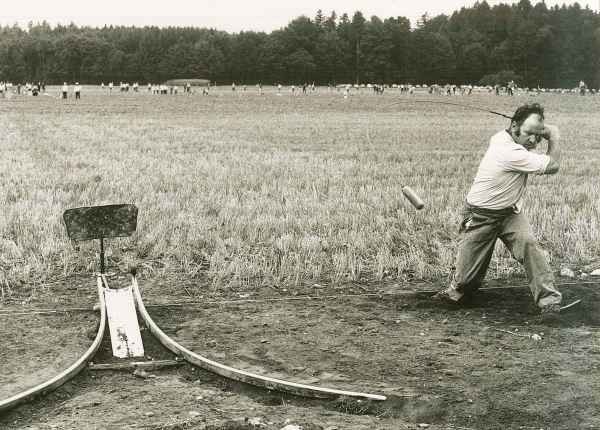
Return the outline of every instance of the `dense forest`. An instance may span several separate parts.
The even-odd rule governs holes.
[[[492,84],[512,77],[522,87],[573,88],[581,79],[594,88],[600,87],[600,14],[576,4],[549,8],[542,1],[534,5],[528,0],[512,4],[501,4],[491,7],[484,0],[450,15],[423,16],[414,29],[406,17],[365,18],[359,10],[352,15],[318,11],[314,17],[299,16],[285,27],[270,33],[246,31],[232,34],[214,29],[186,27],[137,27],[109,26],[98,28],[31,23],[26,30],[16,26],[0,27],[0,79],[15,82],[35,81],[96,83],[114,81],[160,82],[175,78],[206,78],[221,84],[234,82],[247,84],[302,83],[419,83]]]

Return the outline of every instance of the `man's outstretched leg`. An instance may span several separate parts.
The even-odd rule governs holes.
[[[460,228],[460,238],[453,276],[448,287],[434,296],[437,300],[458,303],[463,300],[478,289],[487,271],[497,238],[497,219],[466,210]]]
[[[524,266],[528,279],[531,292],[535,303],[540,309],[542,313],[559,313],[562,297],[561,293],[556,289],[554,282],[554,277],[545,256],[539,246],[531,231],[527,218],[524,214],[520,213],[507,218],[503,224],[500,238],[511,252],[514,258]]]

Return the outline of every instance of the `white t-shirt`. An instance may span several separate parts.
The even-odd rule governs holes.
[[[531,152],[515,142],[507,131],[503,130],[492,136],[488,149],[481,162],[472,186],[466,198],[468,204],[477,207],[496,210],[514,207],[515,212],[520,212],[528,174],[543,174],[551,159],[547,155]]]

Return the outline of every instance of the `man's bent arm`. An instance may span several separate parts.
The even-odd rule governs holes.
[[[546,127],[546,132],[544,137],[546,137],[548,141],[548,146],[546,154],[550,157],[550,161],[545,170],[543,174],[554,174],[558,172],[560,165],[561,152],[559,143],[560,137],[558,129],[556,126],[548,125]]]

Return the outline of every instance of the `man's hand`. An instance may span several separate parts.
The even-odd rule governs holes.
[[[559,139],[560,135],[558,127],[553,125],[547,124],[546,124],[540,136],[547,140],[551,140],[555,141]]]

